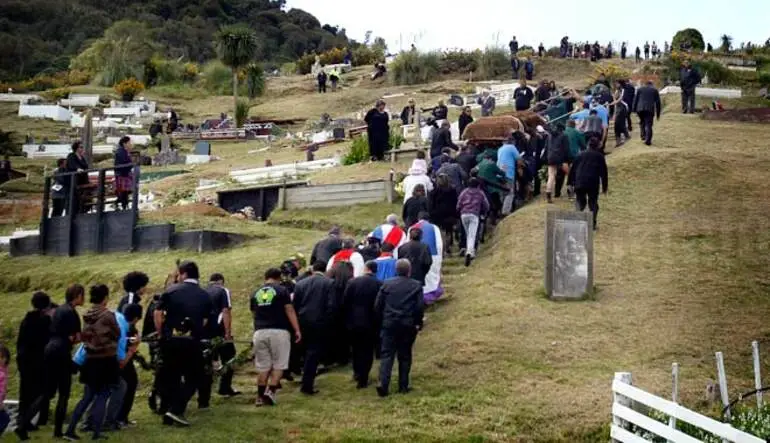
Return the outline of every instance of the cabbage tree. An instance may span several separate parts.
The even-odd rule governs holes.
[[[223,64],[231,68],[233,76],[233,90],[234,110],[237,109],[238,101],[238,72],[252,62],[256,55],[258,50],[258,40],[255,32],[245,25],[233,25],[222,27],[217,36],[217,49],[219,57]]]

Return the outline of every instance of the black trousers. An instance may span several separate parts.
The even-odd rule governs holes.
[[[695,88],[690,89],[682,89],[681,92],[682,109],[683,113],[694,113],[695,107]]]
[[[218,393],[221,395],[229,394],[233,391],[232,384],[234,373],[232,366],[229,365],[221,372]],[[225,343],[217,349],[217,354],[222,365],[225,365],[236,357],[236,349],[233,343]]]
[[[409,377],[412,361],[412,349],[416,336],[416,330],[413,328],[402,328],[382,329],[381,335],[380,385],[387,393],[390,383],[392,369],[395,358],[398,358],[399,386],[399,391],[406,391],[409,387]]]
[[[66,203],[66,198],[52,198],[52,217],[58,217],[63,215],[65,209]]]
[[[29,414],[30,409],[37,399],[45,394],[45,380],[43,371],[42,362],[31,363],[25,363],[19,362],[20,386],[18,415],[21,422],[24,417],[27,421],[23,427],[25,429],[34,416]],[[40,402],[38,424],[43,425],[47,422],[48,410],[49,406],[47,402]]]
[[[302,377],[302,391],[311,392],[314,388],[314,383],[320,360],[324,351],[326,336],[324,329],[301,326],[303,334],[301,339],[304,343],[304,350],[305,356],[304,367]]]
[[[33,401],[28,410],[24,411],[25,416],[20,418],[20,423],[25,426],[24,430],[31,419],[39,412],[47,417],[47,410],[51,400],[55,396],[57,396],[57,401],[54,418],[54,435],[59,436],[63,434],[63,425],[66,417],[68,404],[71,391],[72,377],[72,363],[68,352],[60,355],[46,355],[44,362],[44,379],[39,381],[43,388],[43,392]]]
[[[360,386],[364,386],[368,384],[370,372],[373,364],[375,349],[377,342],[377,338],[376,331],[369,329],[353,329],[349,331],[349,335],[352,346],[353,360],[353,368],[354,376]]]
[[[178,415],[184,415],[188,402],[200,385],[204,370],[204,365],[201,345],[197,340],[185,337],[174,337],[164,340],[161,344],[161,351],[163,363],[158,375],[162,401],[168,405],[168,412]]]
[[[563,170],[560,168],[558,168],[557,173],[555,186],[555,197],[557,198],[561,197],[561,194],[566,177]]]
[[[598,200],[599,196],[599,188],[583,189],[579,188],[575,190],[576,194],[576,209],[581,212],[584,211],[587,204],[593,214],[593,226],[595,229],[599,210]]]
[[[318,92],[321,93],[326,93],[326,83],[324,82],[318,84]]]
[[[129,198],[130,192],[120,192],[116,194],[116,200],[122,210],[126,210],[128,208],[129,202]]]
[[[116,418],[118,422],[128,423],[130,413],[133,407],[138,386],[138,376],[132,359],[126,365],[121,371],[121,376],[126,383],[127,387],[122,406]]]
[[[641,135],[643,141],[649,146],[652,142],[653,135],[654,113],[651,111],[641,111],[637,113],[639,117],[640,121]]]

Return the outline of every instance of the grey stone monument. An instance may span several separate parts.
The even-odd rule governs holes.
[[[549,211],[547,215],[545,247],[546,247],[545,286],[548,297],[555,300],[580,300],[593,290],[593,245],[592,212]]]

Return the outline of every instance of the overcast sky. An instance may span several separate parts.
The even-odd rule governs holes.
[[[693,27],[701,31],[706,41],[718,47],[720,36],[725,33],[732,36],[737,47],[743,40],[763,44],[770,36],[770,0],[608,0],[604,1],[556,0],[531,0],[526,2],[510,0],[393,0],[375,1],[353,0],[287,0],[288,8],[296,7],[307,11],[318,17],[322,24],[337,25],[346,29],[348,37],[362,41],[367,30],[385,38],[391,52],[407,49],[414,40],[420,50],[455,48],[481,48],[493,44],[506,45],[514,34],[520,43],[536,47],[542,41],[546,48],[556,46],[564,35],[568,35],[571,41],[598,40],[603,46],[609,41],[628,41],[631,48],[654,40],[662,47],[665,40],[669,42],[677,30]]]

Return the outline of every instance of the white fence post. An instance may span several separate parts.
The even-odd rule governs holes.
[[[678,404],[678,396],[679,374],[679,367],[678,363],[672,363],[672,401]],[[669,422],[669,426],[674,429],[676,429],[676,418],[670,415]]]
[[[728,420],[732,419],[731,418],[731,412],[728,407],[729,405],[729,398],[727,386],[726,375],[723,356],[722,352],[716,352],[716,356],[718,373],[718,377],[720,392],[722,403],[724,408],[728,408],[726,411],[725,415]]]
[[[752,341],[753,360],[754,372],[756,394],[757,407],[762,409],[763,403],[763,395],[760,389],[762,389],[762,384],[761,371],[760,360],[759,345],[758,341]]]
[[[629,372],[615,372],[615,380],[629,385],[633,385],[632,380],[632,374]],[[626,397],[620,395],[616,393],[613,393],[613,399],[614,403],[617,403],[633,409],[632,400]],[[619,417],[613,416],[613,423],[619,427],[623,428],[627,428],[627,422]],[[615,443],[622,443],[618,440],[613,439],[612,442]]]

